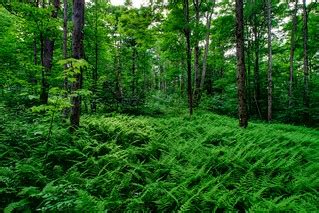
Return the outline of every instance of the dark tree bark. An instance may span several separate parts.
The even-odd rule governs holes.
[[[303,0],[303,45],[304,51],[303,49],[304,63],[303,69],[304,71],[304,93],[303,99],[304,109],[304,122],[307,123],[309,122],[309,108],[310,104],[309,91],[309,76],[308,57],[308,14],[306,4],[306,0]]]
[[[191,43],[190,39],[191,35],[191,30],[189,24],[190,24],[189,5],[189,0],[183,0],[183,7],[185,23],[184,29],[184,33],[186,40],[186,50],[187,60],[186,58],[187,64],[187,88],[189,107],[189,112],[191,116],[193,113],[193,99],[192,88],[191,61]]]
[[[271,0],[268,0],[267,3],[267,13],[268,31],[268,111],[267,115],[268,121],[271,121],[272,119],[272,99],[273,89],[272,70],[272,43],[271,45],[272,40],[271,29],[272,31],[271,18],[271,13],[272,13],[271,9],[272,5],[271,4]]]
[[[244,38],[243,5],[243,0],[236,0],[236,43],[237,65],[237,82],[238,98],[238,102],[239,126],[245,128],[248,126],[248,119],[246,101],[245,75],[245,69],[244,48]]]
[[[54,39],[48,38],[44,38],[43,42],[43,52],[42,67],[43,65],[44,69],[42,72],[42,81],[41,88],[40,101],[43,105],[48,103],[48,98],[49,86],[48,79],[51,73],[52,64],[54,47],[54,43],[55,43]],[[53,3],[54,9],[51,16],[53,18],[57,18],[58,10],[60,6],[60,0],[53,0]]]
[[[84,58],[83,32],[84,24],[84,15],[85,1],[83,0],[74,0],[73,3],[73,21],[74,25],[73,30],[73,43],[72,41],[73,57],[76,59],[80,59]],[[81,97],[78,95],[71,97],[71,102],[72,104],[70,120],[71,128],[71,132],[75,130],[79,127],[80,120],[81,106]],[[72,91],[76,93],[80,88],[81,90],[82,82],[82,74],[83,70],[81,68],[80,73],[75,74],[75,79],[76,79],[72,86]]]
[[[288,93],[289,99],[289,108],[293,107],[292,106],[293,90],[294,71],[294,61],[295,45],[296,47],[295,40],[295,36],[297,29],[297,16],[298,4],[298,0],[295,0],[295,4],[293,13],[292,18],[292,26],[291,37],[290,56],[290,65],[289,84],[289,89]]]

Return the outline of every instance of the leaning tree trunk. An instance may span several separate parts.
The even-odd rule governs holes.
[[[183,3],[183,7],[185,23],[186,26],[184,28],[184,34],[186,39],[186,43],[187,67],[187,88],[189,107],[189,112],[191,116],[193,113],[193,103],[192,86],[191,67],[191,40],[190,42],[191,31],[189,25],[190,20],[189,9],[189,0],[184,0]]]
[[[293,13],[292,22],[291,40],[290,55],[290,65],[289,84],[289,90],[288,94],[289,98],[289,102],[288,105],[290,109],[292,107],[293,89],[294,68],[294,62],[295,44],[295,34],[297,30],[297,16],[298,4],[298,0],[295,0],[295,5]]]
[[[52,64],[54,47],[54,43],[55,43],[54,39],[46,38],[44,38],[43,42],[43,54],[42,65],[44,70],[42,72],[42,80],[41,89],[40,100],[42,104],[47,104],[48,102],[48,98],[49,86],[48,79],[51,73]],[[60,0],[54,0],[53,5],[54,5],[54,9],[51,16],[53,18],[57,18],[58,10],[60,6]]]
[[[74,0],[73,3],[73,21],[74,25],[73,32],[73,43],[72,41],[73,57],[76,59],[80,59],[84,58],[83,32],[84,24],[84,13],[85,1],[83,0]],[[71,133],[79,127],[80,120],[81,102],[81,97],[78,95],[74,95],[76,96],[72,96],[71,101],[72,104],[70,120],[71,128]],[[72,86],[72,90],[75,94],[80,88],[81,90],[82,78],[82,74],[83,70],[81,69],[80,68],[80,73],[76,73],[75,76],[75,81]]]
[[[268,117],[268,121],[271,121],[272,119],[272,100],[273,90],[272,71],[272,46],[271,42],[272,42],[271,32],[272,28],[271,23],[271,0],[268,0],[267,3],[267,12],[268,30]]]
[[[304,60],[304,64],[303,68],[304,72],[304,93],[303,97],[304,111],[304,122],[307,123],[309,122],[309,108],[310,104],[309,95],[309,81],[308,54],[308,29],[308,17],[306,5],[306,0],[303,0],[303,46],[304,50],[303,52]]]
[[[243,0],[236,0],[236,44],[237,66],[237,81],[238,99],[239,107],[238,105],[239,122],[239,126],[245,128],[248,126],[248,118],[246,102],[245,76],[245,69],[244,48],[244,34],[243,13]]]

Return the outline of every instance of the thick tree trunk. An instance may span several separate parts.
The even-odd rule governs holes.
[[[310,104],[309,93],[309,81],[308,54],[308,17],[306,5],[306,0],[303,0],[303,46],[304,50],[303,52],[304,60],[304,64],[303,68],[304,72],[304,94],[303,98],[304,110],[304,122],[307,123],[309,122],[309,108]]]
[[[289,84],[289,89],[288,94],[289,98],[289,102],[288,104],[290,109],[292,106],[293,92],[293,88],[294,70],[294,62],[295,44],[295,34],[297,30],[297,16],[298,4],[298,0],[295,0],[295,5],[292,18],[292,26],[291,37],[290,56],[290,65]]]
[[[268,117],[268,121],[271,121],[272,119],[272,97],[273,89],[272,72],[272,43],[271,45],[272,40],[271,29],[272,31],[271,18],[271,0],[268,0],[267,3],[267,11],[268,29]]]
[[[41,92],[40,97],[40,101],[43,105],[48,103],[48,98],[49,86],[48,79],[51,73],[52,64],[54,47],[54,39],[44,38],[43,55],[42,65],[44,68],[42,77]],[[51,16],[53,18],[57,18],[58,8],[59,10],[60,4],[60,0],[53,0],[53,3],[54,9]]]
[[[236,0],[236,43],[237,65],[237,82],[238,98],[238,102],[239,126],[245,128],[248,126],[248,119],[246,101],[245,75],[245,69],[244,48],[244,34],[243,13],[243,0]]]
[[[192,84],[191,65],[191,43],[190,39],[191,35],[191,31],[189,25],[190,20],[189,13],[189,0],[183,0],[183,7],[185,22],[184,32],[186,40],[186,44],[187,66],[187,88],[189,107],[189,112],[191,116],[193,113],[193,103]]]
[[[83,0],[74,0],[73,3],[73,21],[74,25],[73,32],[73,43],[72,41],[73,57],[76,59],[80,59],[84,58],[83,34],[84,22],[84,15],[85,1]],[[70,120],[71,128],[71,133],[79,127],[80,120],[81,104],[81,97],[78,95],[72,97],[71,102],[72,104]],[[72,91],[76,93],[80,88],[81,90],[82,78],[82,74],[83,70],[81,68],[80,73],[75,74],[75,79],[76,79],[72,86]]]

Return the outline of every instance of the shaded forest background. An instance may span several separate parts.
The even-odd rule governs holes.
[[[70,100],[81,96],[81,107],[83,113],[106,112],[113,111],[138,114],[148,113],[152,114],[163,113],[156,103],[172,101],[185,108],[189,103],[190,93],[192,97],[192,107],[206,109],[220,114],[237,116],[236,62],[235,17],[235,4],[230,1],[190,1],[150,2],[149,6],[134,9],[129,0],[122,6],[112,6],[109,2],[96,0],[85,4],[83,36],[83,51],[78,58],[74,55],[72,11],[72,2],[55,0],[46,2],[3,1],[0,9],[1,21],[0,57],[2,74],[0,78],[1,86],[1,98],[7,107],[21,110],[40,105],[35,111],[55,111],[49,107],[64,109],[64,118],[69,117]],[[289,123],[315,125],[319,120],[318,67],[318,26],[319,20],[317,3],[270,1],[270,8],[268,1],[247,1],[244,5],[244,37],[246,74],[245,81],[246,103],[250,119],[275,120]],[[269,119],[269,88],[272,88],[271,116]],[[269,69],[269,54],[273,58]],[[270,16],[266,14],[271,7]],[[73,89],[76,81],[79,85]],[[271,71],[271,87],[269,85]],[[269,43],[272,49],[270,54]]]

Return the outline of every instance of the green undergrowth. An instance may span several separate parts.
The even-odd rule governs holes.
[[[106,212],[204,212],[319,212],[319,131],[311,129],[279,124],[269,124],[251,123],[247,129],[238,129],[237,120],[205,112],[198,112],[191,119],[188,115],[153,117],[131,116],[116,114],[89,116],[82,117],[82,126],[75,135],[70,136],[63,124],[55,121],[52,132],[52,136],[48,137],[48,124],[41,119],[35,120],[20,119],[10,120],[8,115],[2,117],[0,125],[0,211],[11,212]]]

